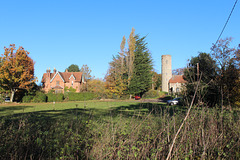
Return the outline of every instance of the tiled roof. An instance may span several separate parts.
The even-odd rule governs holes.
[[[76,78],[75,81],[80,82],[81,82],[82,78],[82,72],[58,72],[54,73],[50,73],[50,79],[52,79],[55,75],[55,74],[59,73],[61,77],[62,77],[65,82],[69,82],[69,79],[71,76],[72,75]],[[41,83],[42,81],[42,83],[46,82],[47,74],[49,73],[44,73],[42,79]]]
[[[185,83],[187,82],[183,79],[183,75],[173,75],[173,76],[169,81],[169,83]]]
[[[42,79],[41,83],[42,82],[46,82],[47,74],[49,73],[44,73]],[[55,73],[50,73],[50,79],[52,79],[54,77]]]
[[[62,77],[63,78],[65,82],[69,82],[69,78],[70,78],[72,74],[76,79],[75,81],[80,82],[82,79],[82,72],[59,72]]]

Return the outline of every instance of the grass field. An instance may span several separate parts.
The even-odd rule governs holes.
[[[78,110],[87,109],[92,109],[99,110],[101,114],[101,112],[105,112],[109,110],[109,109],[116,108],[123,106],[127,106],[134,105],[138,104],[138,102],[132,101],[87,101],[83,102],[66,102],[46,103],[24,103],[20,104],[18,103],[0,104],[0,116],[4,116],[14,114],[26,113],[31,112],[41,112],[52,113],[56,114],[61,113],[74,109],[80,109]]]
[[[162,103],[143,103],[140,101],[87,101],[83,102],[42,103],[17,104],[13,103],[0,105],[0,159],[165,159],[168,153],[170,145],[186,113],[187,107],[179,106],[167,106]],[[177,139],[175,144],[171,158],[176,159],[240,159],[240,115],[238,110],[221,112],[217,109],[211,109],[204,107],[195,107],[192,111]]]

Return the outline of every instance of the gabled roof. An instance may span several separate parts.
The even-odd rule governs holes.
[[[183,75],[173,75],[171,79],[170,78],[169,83],[185,83],[187,82],[183,79]]]
[[[72,77],[76,80],[75,76],[73,74],[69,77],[69,81],[71,78]]]
[[[54,78],[58,75],[60,76],[60,77],[63,81],[64,83],[65,81],[60,73],[61,72],[57,72],[50,81],[51,82],[52,82]]]
[[[65,82],[69,82],[70,77],[73,76],[75,78],[75,82],[81,82],[82,80],[82,72],[59,72],[65,81]]]
[[[64,82],[69,82],[70,77],[73,76],[75,78],[75,82],[81,82],[82,80],[82,72],[58,72],[54,73],[50,73],[50,81],[51,81],[55,78],[58,73],[59,75],[62,79]],[[44,73],[42,79],[41,83],[42,81],[42,83],[46,82],[47,76],[48,73]]]

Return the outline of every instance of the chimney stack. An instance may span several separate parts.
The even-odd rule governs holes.
[[[55,67],[53,71],[55,75],[56,74],[56,70],[57,71]]]
[[[50,72],[51,72],[50,68],[46,70],[47,74],[47,77],[50,78]]]

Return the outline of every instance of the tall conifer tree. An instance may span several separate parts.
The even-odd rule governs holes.
[[[133,71],[133,75],[130,82],[129,89],[130,94],[134,95],[138,95],[141,96],[151,88],[152,80],[152,74],[151,70],[153,69],[152,60],[151,54],[150,53],[147,47],[147,43],[145,41],[146,36],[145,36],[141,38],[137,34],[135,37],[136,41],[135,45],[134,60],[133,64],[134,66]]]

